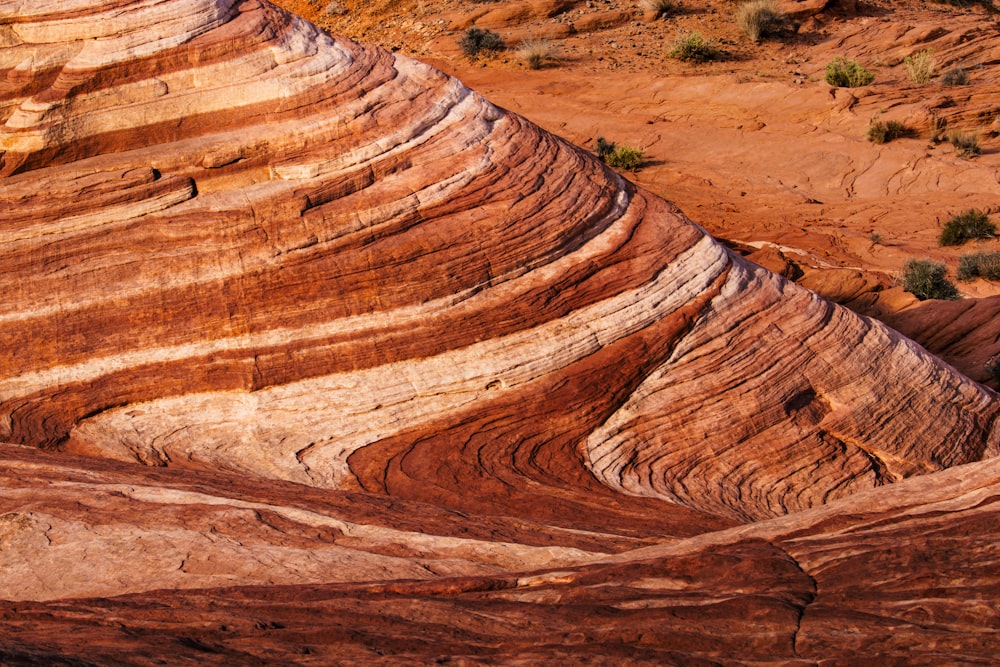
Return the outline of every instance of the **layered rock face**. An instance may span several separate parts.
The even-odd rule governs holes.
[[[0,440],[54,452],[5,447],[0,599],[42,600],[230,585],[301,585],[451,578],[431,592],[535,584],[515,574],[601,561],[607,555],[796,512],[892,482],[995,456],[1000,438],[995,396],[897,334],[733,256],[672,206],[636,188],[585,152],[490,104],[455,80],[417,62],[329,36],[291,15],[257,0],[88,1],[0,5],[0,160],[0,281]],[[807,575],[777,546],[747,547],[736,532],[729,548],[787,564],[795,609],[811,600]],[[31,639],[13,658],[42,655],[44,641]],[[794,624],[797,612],[774,621]]]

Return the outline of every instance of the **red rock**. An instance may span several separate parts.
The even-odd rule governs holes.
[[[993,561],[998,433],[996,396],[904,337],[737,257],[671,205],[613,173],[588,153],[491,104],[454,79],[405,57],[334,38],[263,1],[121,2],[3,8],[1,122],[0,430],[0,519],[0,623],[14,640],[0,649],[3,661],[114,660],[290,661],[307,654],[322,662],[412,661],[469,656],[498,662],[601,659],[659,664],[736,657],[766,662],[863,655],[857,632],[880,638],[901,612],[882,597],[851,596],[863,582],[896,598],[906,618],[939,617],[957,634],[928,657],[980,655],[992,617],[957,601],[994,593],[995,576],[962,580],[963,570]],[[961,586],[956,603],[927,601],[918,587]],[[921,633],[907,627],[887,650],[898,656]],[[893,547],[902,532],[912,537],[913,557]],[[900,568],[899,587],[885,583],[884,566]]]

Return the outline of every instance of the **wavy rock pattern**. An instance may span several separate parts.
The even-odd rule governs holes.
[[[758,519],[810,507],[858,490],[995,454],[998,442],[994,396],[892,332],[738,260],[670,206],[635,188],[584,153],[487,102],[456,81],[412,60],[333,38],[263,1],[37,3],[3,9],[2,180],[3,302],[0,306],[0,439],[135,462],[220,469],[330,488],[361,488],[466,508],[489,504],[502,487],[529,498],[580,495],[591,475],[612,491],[662,499],[730,520]]]
[[[244,664],[430,662],[457,656],[507,664],[568,663],[703,664],[723,656],[789,665],[863,654],[874,639],[893,660],[917,649],[926,664],[992,659],[997,610],[975,601],[996,598],[998,408],[994,396],[902,337],[732,255],[670,205],[638,189],[584,152],[484,100],[458,82],[420,63],[334,37],[258,0],[49,0],[0,4],[0,442],[0,490],[0,662],[61,664],[104,663]]]
[[[361,493],[320,490],[204,472],[165,470],[0,445],[0,552],[6,600],[0,602],[0,659],[9,664],[149,664],[165,657],[173,664],[430,664],[458,659],[474,664],[792,664],[889,662],[909,665],[988,664],[995,660],[1000,613],[994,601],[1000,592],[1000,458],[934,473],[776,519],[604,555],[571,549],[528,550],[501,540],[577,540],[595,545],[602,535],[501,522]],[[13,580],[35,601],[10,601]],[[426,536],[419,542],[404,533],[416,527]],[[112,590],[131,594],[80,599]],[[96,558],[110,558],[113,567],[95,567]],[[46,566],[27,567],[22,553]],[[468,531],[463,538],[433,536]]]

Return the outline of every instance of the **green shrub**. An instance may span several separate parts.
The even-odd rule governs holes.
[[[615,142],[608,142],[602,135],[596,139],[596,154],[602,161],[606,161],[608,157],[615,151]]]
[[[625,145],[616,147],[614,151],[608,158],[606,162],[610,167],[631,171],[635,171],[641,167],[643,163],[644,150]]]
[[[1000,252],[984,252],[960,256],[957,274],[958,281],[971,281],[978,277],[982,277],[989,280],[1000,280]]]
[[[785,16],[778,9],[774,0],[749,0],[739,6],[736,13],[736,20],[738,25],[749,38],[756,43],[767,37],[780,34],[785,27],[786,23]]]
[[[953,217],[945,223],[940,235],[940,245],[945,246],[961,245],[968,240],[990,238],[996,235],[996,226],[990,221],[985,213],[975,209],[970,209]]]
[[[968,85],[968,75],[965,69],[959,65],[944,72],[941,78],[941,83],[946,86],[951,86]]]
[[[954,131],[948,134],[948,140],[955,148],[960,157],[974,157],[981,153],[978,136],[974,134]]]
[[[902,122],[890,120],[886,121],[872,120],[867,131],[867,139],[871,142],[877,144],[883,144],[893,140],[908,135],[908,129]]]
[[[669,51],[668,56],[679,60],[699,63],[721,59],[726,55],[716,44],[715,40],[706,40],[700,32],[693,32],[679,38],[674,44],[673,48]]]
[[[933,299],[950,300],[957,300],[960,296],[956,287],[946,279],[946,268],[944,264],[936,263],[929,260],[911,260],[904,266],[903,281],[903,288],[921,300]]]
[[[639,6],[643,11],[654,14],[658,18],[667,16],[675,10],[677,6],[676,0],[640,0]]]
[[[643,165],[644,151],[627,145],[618,146],[613,142],[606,141],[604,137],[598,137],[596,143],[596,152],[599,158],[609,166],[615,168],[634,172]]]
[[[928,82],[935,75],[936,65],[931,49],[925,49],[916,53],[906,57],[904,60],[904,66],[908,76],[911,81],[916,84],[923,84]]]
[[[838,87],[856,87],[866,85],[874,81],[875,75],[856,61],[847,60],[839,56],[826,65],[825,81],[829,84]]]
[[[458,43],[464,54],[471,58],[476,58],[482,53],[486,52],[493,53],[504,50],[506,46],[501,36],[497,33],[487,29],[482,29],[477,27],[473,27],[468,29]]]

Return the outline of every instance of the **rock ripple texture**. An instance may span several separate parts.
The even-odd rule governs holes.
[[[40,601],[222,586],[345,585],[360,614],[384,614],[367,596],[536,588],[533,572],[559,567],[628,587],[667,586],[656,574],[635,581],[601,559],[704,533],[805,510],[895,481],[993,457],[1000,437],[995,396],[899,335],[735,257],[671,205],[636,188],[585,152],[490,104],[456,80],[415,61],[333,37],[259,0],[0,2],[0,281],[0,439],[5,442],[0,599]],[[817,586],[775,539],[736,534],[718,553],[675,556],[696,570],[747,561],[768,587],[768,562],[786,587],[763,607],[777,629],[795,625]],[[8,659],[53,661],[65,649],[38,643],[28,633]],[[545,586],[536,593],[485,595],[484,610],[547,596]],[[585,604],[637,610],[648,603],[628,596],[609,602],[588,587]],[[800,539],[795,548],[821,564],[823,541]],[[762,655],[785,655],[761,630]],[[175,641],[198,652],[204,640],[185,636]],[[801,641],[838,643],[817,629]],[[455,598],[436,611],[458,617]],[[197,617],[199,604],[174,596]],[[184,469],[153,472],[134,463]],[[650,662],[670,658],[651,648]]]

